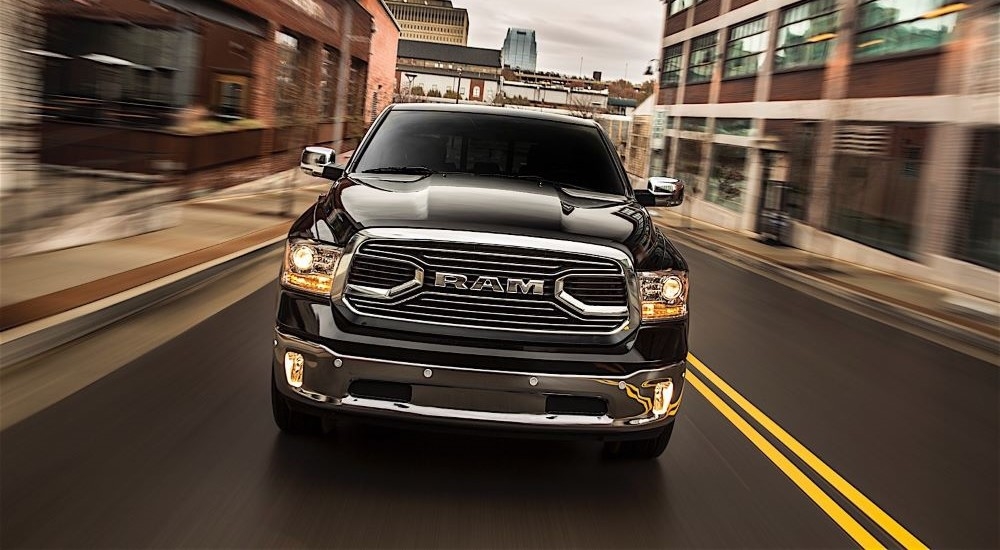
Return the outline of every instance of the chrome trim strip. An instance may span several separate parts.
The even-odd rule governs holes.
[[[687,361],[681,361],[655,368],[638,370],[626,375],[608,375],[544,373],[525,371],[504,371],[492,369],[485,369],[451,366],[384,359],[374,359],[360,356],[340,354],[323,344],[305,340],[285,333],[275,327],[275,333],[284,339],[304,347],[323,350],[332,357],[346,360],[369,361],[376,361],[397,366],[406,366],[419,368],[446,369],[462,372],[477,373],[485,373],[503,375],[516,375],[561,378],[596,379],[616,381],[623,381],[635,377],[685,365]]]
[[[565,426],[609,426],[613,425],[613,419],[607,415],[597,416],[518,413],[502,413],[426,406],[349,396],[339,401],[344,406],[399,412],[419,416],[451,419],[485,421],[509,424]],[[292,389],[312,399],[306,392],[299,392],[297,387]]]

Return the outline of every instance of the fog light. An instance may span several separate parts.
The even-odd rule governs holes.
[[[286,378],[289,385],[293,387],[301,387],[303,382],[304,358],[301,354],[294,352],[286,352],[284,360],[284,364],[286,373]]]
[[[668,381],[657,383],[654,389],[654,396],[652,413],[657,416],[665,415],[668,411],[672,396],[673,388],[672,382],[668,380]]]

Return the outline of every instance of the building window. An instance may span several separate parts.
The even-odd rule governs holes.
[[[1000,270],[1000,127],[975,131],[972,143],[968,168],[968,187],[965,215],[963,219],[965,226],[959,233],[958,252],[960,258],[995,270]]]
[[[671,0],[669,6],[669,15],[673,15],[682,11],[694,5],[694,0]]]
[[[302,88],[300,84],[302,80],[299,70],[300,57],[299,40],[290,34],[278,31],[275,36],[278,57],[276,96],[276,115],[280,118],[290,118],[294,113],[296,105],[302,101]]]
[[[680,130],[684,131],[699,132],[705,132],[707,128],[707,119],[704,117],[681,117]]]
[[[661,86],[678,86],[682,64],[683,44],[677,44],[664,49],[663,58],[663,63],[661,71]]]
[[[242,117],[246,115],[247,93],[249,78],[245,76],[218,74],[215,79],[215,84],[213,102],[216,112],[223,115],[233,117]]]
[[[701,173],[702,151],[702,142],[696,140],[684,139],[679,139],[678,154],[674,171],[677,177],[686,183],[695,192],[699,189],[699,185]]]
[[[775,58],[775,69],[784,69],[820,65],[824,64],[832,48],[833,40],[836,36],[837,28],[836,0],[814,0],[788,8],[781,11]]]
[[[367,63],[359,59],[351,57],[350,78],[348,84],[347,111],[348,117],[346,139],[356,139],[362,137],[365,125],[364,110],[366,95],[367,73]]]
[[[808,201],[811,188],[811,183],[815,168],[815,147],[817,127],[817,123],[804,121],[795,123],[795,128],[792,133],[789,151],[788,187],[785,192],[785,210],[792,217],[799,220],[806,220]]]
[[[950,39],[954,31],[958,14],[956,9],[949,9],[944,5],[968,7],[966,5],[946,0],[862,0],[858,13],[859,31],[855,37],[855,56],[859,58],[874,57],[939,47]]]
[[[834,137],[834,181],[839,182],[833,189],[830,208],[830,228],[835,234],[902,257],[909,257],[914,223],[915,203],[926,138],[926,128],[921,126],[844,125],[838,128]]]
[[[718,118],[715,123],[715,133],[720,134],[742,136],[750,136],[752,129],[752,119],[744,118]]]
[[[764,61],[764,54],[768,46],[767,18],[763,17],[738,25],[730,30],[730,39],[727,45],[724,77],[738,77],[755,75]]]
[[[746,168],[747,162],[747,148],[718,144],[713,144],[710,174],[706,196],[706,200],[715,203],[731,210],[739,212],[742,208],[744,192],[747,180]]]
[[[695,38],[692,42],[690,58],[687,79],[687,84],[694,84],[707,82],[711,81],[715,63],[718,38],[718,31]]]
[[[328,118],[334,116],[334,96],[336,93],[340,56],[337,50],[328,47],[322,49],[321,71],[319,87],[319,113],[321,117]]]

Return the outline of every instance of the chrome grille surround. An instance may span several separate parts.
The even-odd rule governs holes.
[[[581,242],[513,235],[431,229],[375,228],[361,231],[348,243],[334,278],[332,297],[334,303],[363,318],[377,318],[413,323],[507,332],[614,336],[639,326],[640,313],[637,281],[630,257],[624,252],[612,247]],[[562,261],[579,262],[579,268],[565,267],[546,275],[544,297],[529,297],[522,294],[497,294],[489,292],[458,293],[432,286],[435,272],[444,269],[474,271],[475,259],[469,260],[467,256],[492,253],[480,251],[484,248],[503,249],[507,256],[534,263],[535,268]],[[375,251],[400,253],[392,258],[412,264],[422,284],[414,285],[408,282],[406,288],[394,288],[392,294],[369,292],[348,283],[355,258],[369,255]],[[628,291],[627,303],[617,306],[592,306],[575,299],[562,288],[565,280],[573,275],[614,277],[623,280]],[[488,266],[481,272],[493,276],[516,278],[526,273],[515,268],[496,273]],[[450,261],[452,251],[466,259],[443,265],[433,263],[441,260]],[[403,251],[415,244],[424,249],[407,257]],[[558,255],[555,261],[545,258]],[[495,260],[479,263],[496,264]],[[441,306],[437,311],[430,306]]]

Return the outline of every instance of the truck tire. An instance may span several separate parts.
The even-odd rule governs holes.
[[[603,451],[606,457],[617,459],[656,459],[663,453],[669,443],[675,422],[671,422],[654,437],[645,439],[605,442]]]
[[[275,424],[284,433],[295,435],[317,435],[323,432],[321,419],[317,416],[294,410],[289,404],[287,398],[278,391],[273,375],[271,381],[271,396],[272,412]]]

